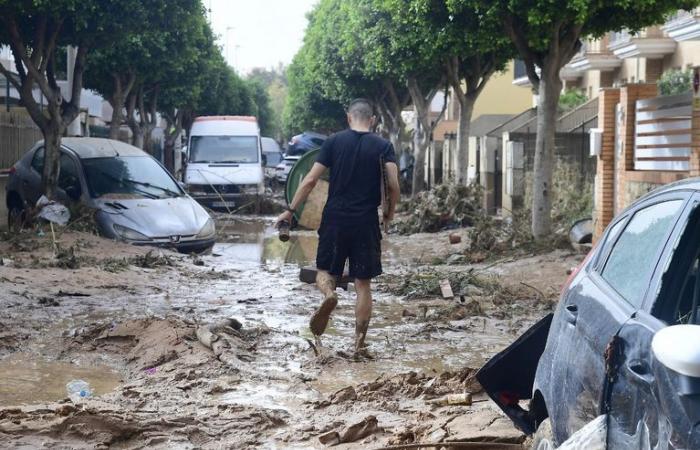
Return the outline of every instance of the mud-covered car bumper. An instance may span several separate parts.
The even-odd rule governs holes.
[[[184,254],[198,253],[202,253],[211,249],[214,245],[216,241],[215,237],[210,237],[212,238],[185,240],[176,242],[163,240],[163,241],[158,240],[150,241],[130,242],[131,244],[141,246],[152,246],[162,248],[172,249]]]

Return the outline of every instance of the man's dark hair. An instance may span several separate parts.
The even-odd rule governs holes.
[[[347,109],[347,113],[352,116],[356,120],[362,122],[369,122],[374,115],[373,107],[369,100],[362,98],[358,98],[351,101]]]

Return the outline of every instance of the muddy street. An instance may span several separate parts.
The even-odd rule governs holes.
[[[552,309],[567,270],[582,260],[579,254],[564,251],[495,260],[468,266],[450,255],[464,251],[466,244],[449,244],[448,232],[385,237],[385,275],[379,278],[368,342],[372,360],[353,361],[354,305],[352,285],[340,294],[339,304],[319,347],[314,341],[307,322],[321,298],[313,286],[299,282],[299,268],[313,263],[317,244],[315,232],[294,232],[289,243],[279,242],[270,217],[237,216],[234,220],[223,216],[218,219],[219,241],[209,255],[191,257],[165,251],[123,245],[80,231],[61,232],[55,249],[48,234],[27,233],[6,237],[0,244],[0,435],[0,446],[7,448],[228,448],[315,449],[339,442],[338,448],[370,448],[418,442],[481,441],[520,443],[524,438],[484,395],[472,374],[489,358]],[[76,401],[69,400],[65,383],[80,379],[89,383],[91,394]],[[444,300],[434,288],[442,278],[451,279],[456,298]],[[445,395],[472,393],[473,404],[440,404]]]

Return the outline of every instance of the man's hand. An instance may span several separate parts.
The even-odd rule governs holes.
[[[291,223],[293,215],[292,212],[287,210],[278,216],[278,217],[275,224],[276,227],[279,227],[280,223],[285,221],[289,223]]]

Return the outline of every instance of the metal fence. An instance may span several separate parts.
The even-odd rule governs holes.
[[[39,140],[43,139],[42,133],[26,113],[18,112],[8,112],[2,111],[0,114],[0,169],[8,169],[34,144]]]
[[[678,95],[659,97],[636,101],[635,154],[635,170],[653,170],[688,171],[691,148],[692,93]]]

